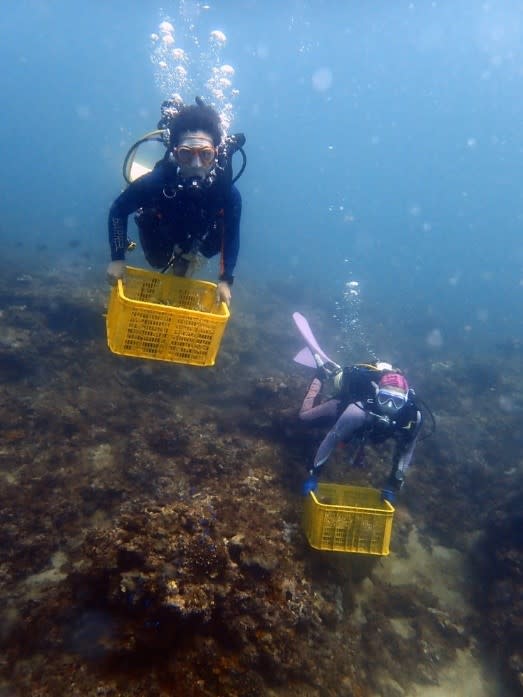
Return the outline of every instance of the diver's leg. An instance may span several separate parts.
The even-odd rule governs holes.
[[[153,209],[145,209],[135,216],[135,221],[138,228],[141,245],[146,259],[153,268],[164,268],[169,262],[172,253],[173,243],[170,235],[165,226],[161,225],[158,213]]]
[[[336,418],[339,402],[332,399],[315,406],[315,403],[319,397],[323,386],[322,381],[316,377],[312,381],[309,387],[299,412],[299,419],[307,422],[322,418],[328,418],[332,419]]]
[[[185,255],[181,255],[179,256],[175,256],[172,265],[173,274],[176,276],[182,277],[186,276],[190,263],[190,259]]]

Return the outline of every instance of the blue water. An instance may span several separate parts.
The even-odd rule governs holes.
[[[288,342],[300,343],[290,318],[291,310],[311,311],[315,332],[321,311],[342,328],[336,337],[318,334],[324,348],[338,360],[355,345],[361,352],[349,360],[402,358],[399,363],[427,393],[439,420],[435,455],[422,455],[435,466],[434,489],[447,502],[447,484],[438,482],[438,468],[455,468],[462,452],[449,443],[463,439],[465,482],[498,465],[507,481],[518,459],[517,417],[522,409],[517,374],[523,338],[523,198],[521,192],[523,149],[523,17],[521,0],[367,0],[274,0],[170,1],[157,6],[150,0],[3,0],[0,15],[1,242],[4,261],[12,259],[23,274],[51,266],[68,281],[72,271],[90,269],[89,279],[106,298],[107,218],[109,207],[124,185],[121,169],[127,149],[158,122],[160,104],[175,86],[188,101],[198,94],[213,100],[207,82],[213,69],[224,64],[234,67],[227,99],[232,117],[230,131],[246,133],[247,170],[238,183],[243,197],[242,246],[233,289],[232,322],[238,305],[246,312],[235,327],[247,327],[259,319],[270,337],[263,364],[248,344],[245,353],[263,379],[268,365],[291,373],[295,367],[272,340],[280,328],[270,323],[275,291],[289,315]],[[494,367],[501,372],[498,346],[513,343],[511,383],[494,394],[506,421],[498,456],[495,429],[477,413],[494,391],[439,395],[437,380],[453,388],[455,376],[439,378],[460,354],[499,358]],[[176,46],[186,51],[187,81],[160,68],[161,21],[173,24]],[[99,614],[87,614],[87,634],[73,624],[72,644],[93,643],[93,633],[112,629]],[[478,361],[465,379],[492,383],[487,361]],[[208,37],[219,30],[227,39],[219,46]],[[271,304],[260,313],[268,284]],[[197,404],[206,422],[207,397]],[[77,328],[85,315],[71,308]],[[190,402],[199,401],[198,389],[191,387]],[[455,421],[462,427],[459,440],[450,424]],[[131,262],[146,265],[138,250]]]
[[[166,17],[174,24],[176,36],[188,52],[202,50],[211,30],[219,29],[228,37],[219,59],[235,67],[234,120],[230,128],[247,134],[248,169],[239,184],[244,200],[241,253],[236,283],[246,285],[269,279],[289,279],[306,286],[321,284],[332,296],[333,313],[347,281],[358,280],[360,317],[376,305],[401,324],[405,308],[420,321],[419,350],[444,351],[446,345],[469,347],[522,337],[523,247],[520,233],[523,217],[520,176],[523,147],[523,21],[518,0],[431,2],[275,2],[248,0],[233,2],[167,2],[161,7],[149,2],[80,3],[63,0],[23,0],[3,5],[0,26],[2,155],[3,159],[1,234],[6,254],[14,242],[24,238],[28,266],[35,264],[34,245],[50,244],[57,264],[72,263],[68,240],[86,239],[102,276],[107,261],[106,218],[109,205],[123,185],[120,166],[128,147],[143,133],[155,127],[164,93],[157,83],[151,36]],[[193,59],[193,87],[203,94],[206,65],[196,69]]]

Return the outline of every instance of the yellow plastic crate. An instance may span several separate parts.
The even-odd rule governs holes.
[[[115,354],[201,366],[214,365],[224,331],[230,315],[226,304],[216,301],[216,284],[131,267],[127,267],[124,281],[119,280],[111,290],[106,321],[108,346]]]
[[[389,502],[381,500],[379,491],[371,488],[323,483],[319,483],[316,492],[310,492],[306,499],[303,522],[304,530],[309,543],[314,549],[384,556],[388,555],[393,522],[394,508]]]

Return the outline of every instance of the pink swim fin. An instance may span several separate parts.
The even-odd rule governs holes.
[[[297,327],[305,341],[306,345],[294,358],[295,361],[305,366],[313,368],[324,367],[330,372],[335,372],[340,369],[340,366],[330,359],[320,347],[314,335],[306,318],[296,311],[293,315],[293,319]]]
[[[293,359],[296,363],[312,368],[316,368],[318,367],[314,357],[311,351],[307,345],[304,348],[300,350],[298,354]]]

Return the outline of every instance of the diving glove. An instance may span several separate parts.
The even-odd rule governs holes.
[[[396,499],[396,492],[395,492],[390,489],[383,489],[381,492],[381,499],[382,501],[386,501],[392,504],[395,503]]]
[[[310,475],[304,482],[302,486],[302,493],[305,497],[310,493],[316,491],[318,485],[318,481],[316,476]]]
[[[107,275],[108,283],[115,284],[118,279],[122,279],[124,275],[125,271],[126,265],[124,260],[118,260],[114,261],[111,261],[108,266],[106,271]]]
[[[231,292],[230,285],[225,281],[219,281],[217,287],[217,298],[218,302],[224,302],[229,308],[231,301]]]

